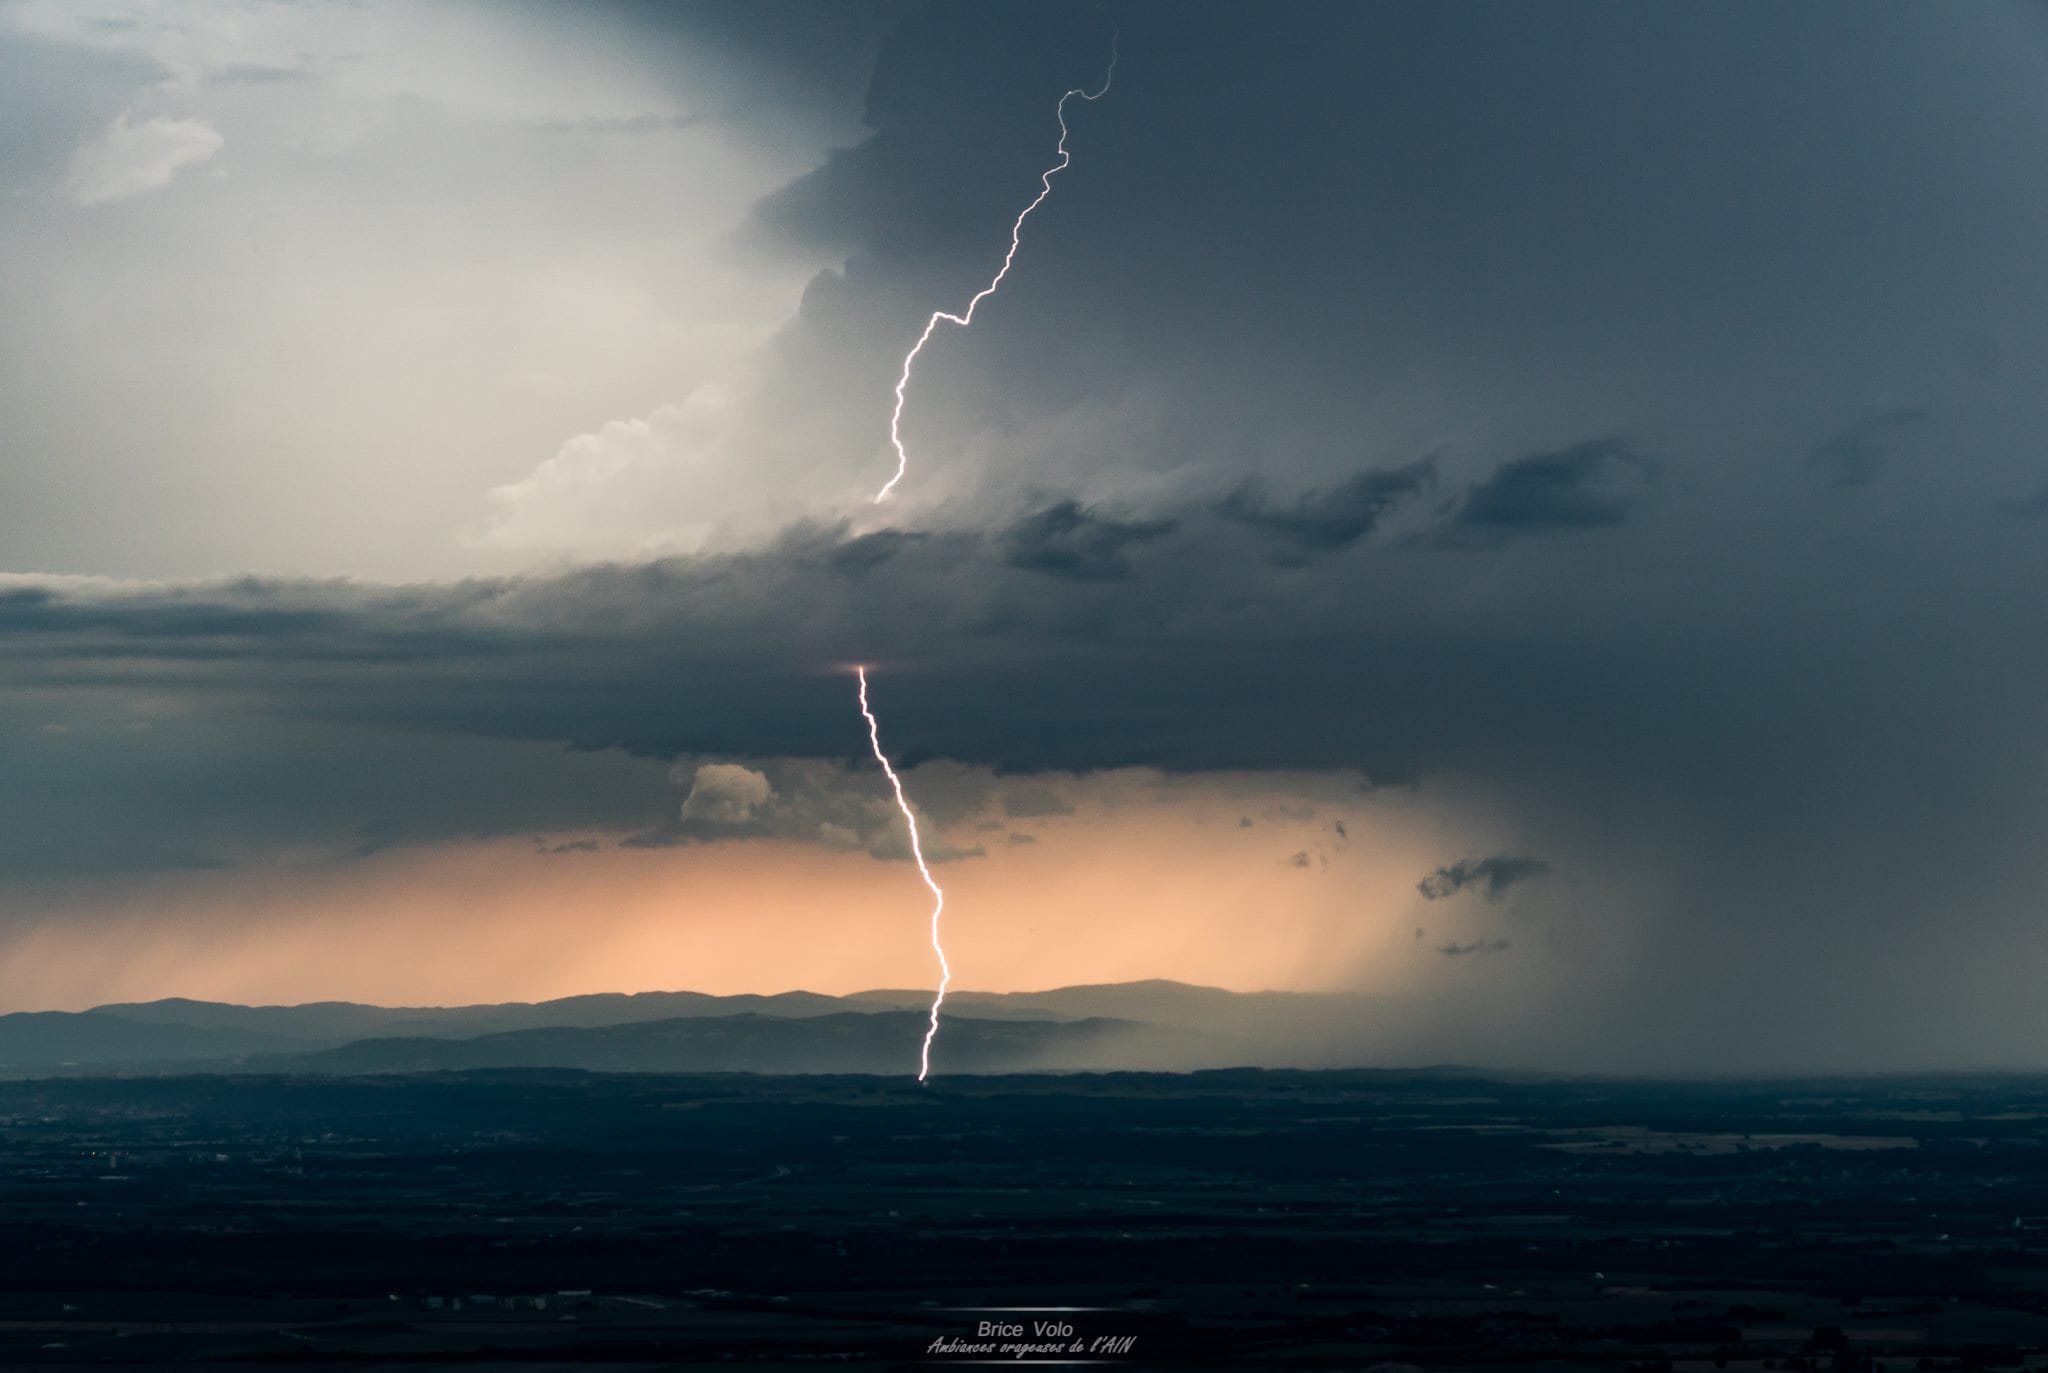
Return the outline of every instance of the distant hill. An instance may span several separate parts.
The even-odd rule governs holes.
[[[931,998],[929,989],[881,989],[837,997],[808,992],[722,996],[686,991],[583,995],[541,1002],[442,1007],[384,1007],[346,1002],[251,1007],[179,998],[105,1005],[86,1011],[0,1014],[0,1076],[28,1076],[102,1070],[313,1071],[403,1071],[401,1066],[615,1066],[637,1070],[901,1071],[903,1026],[913,1026],[912,1057]],[[1008,1071],[987,1064],[1012,1062],[1045,1069],[1182,1069],[1246,1065],[1318,1067],[1357,1062],[1356,1046],[1372,1042],[1369,1001],[1356,997],[1283,992],[1248,993],[1158,980],[1015,993],[955,992],[948,996],[939,1060],[958,1053],[959,1071]]]
[[[791,1018],[756,1014],[683,1018],[601,1027],[561,1027],[490,1034],[468,1039],[371,1038],[321,1052],[276,1058],[248,1066],[281,1071],[354,1074],[525,1067],[568,1068],[615,1072],[902,1073],[915,1070],[928,1020],[922,1012],[880,1011]],[[933,1070],[942,1073],[989,1073],[1137,1067],[1176,1057],[1186,1062],[1196,1051],[1176,1033],[1132,1022],[1098,1018],[1069,1022],[967,1019],[948,1019],[933,1049]]]
[[[233,1059],[254,1054],[279,1053],[309,1046],[305,1039],[241,1028],[146,1023],[96,1010],[81,1013],[35,1012],[0,1015],[0,1074],[48,1073],[69,1068],[89,1069],[157,1062]]]
[[[744,994],[727,996],[679,991],[580,995],[535,1003],[514,1002],[451,1007],[385,1007],[347,1002],[323,1002],[292,1006],[248,1006],[174,998],[142,1003],[115,1003],[94,1010],[152,1024],[243,1030],[332,1043],[370,1036],[464,1037],[522,1029],[567,1026],[594,1027],[693,1016],[721,1016],[747,1012],[788,1017],[829,1014],[849,1009],[839,998],[801,991],[767,995]]]

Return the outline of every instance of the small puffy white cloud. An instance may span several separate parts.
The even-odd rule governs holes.
[[[813,842],[832,849],[864,852],[877,859],[908,861],[912,856],[907,826],[879,772],[819,758],[766,760],[763,771],[732,763],[676,764],[670,779],[689,788],[676,825],[624,840],[627,847],[656,846],[702,840],[765,838]],[[939,863],[986,855],[981,845],[959,847],[945,841],[946,821],[970,821],[991,790],[987,771],[934,761],[916,770],[907,780],[938,798],[932,809],[916,803],[926,860]]]
[[[742,825],[748,822],[774,798],[774,790],[765,774],[737,764],[709,763],[696,767],[690,790],[682,806],[681,814],[684,821],[698,821],[721,825]]]
[[[75,151],[63,191],[71,205],[83,207],[130,199],[168,184],[182,168],[210,159],[224,143],[222,135],[210,125],[198,120],[159,116],[140,121],[124,111],[102,136]]]

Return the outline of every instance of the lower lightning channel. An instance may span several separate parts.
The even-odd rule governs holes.
[[[933,877],[923,853],[917,820],[907,800],[902,783],[880,743],[878,722],[869,705],[865,665],[856,667],[859,685],[859,707],[868,727],[872,751],[891,785],[896,803],[907,824],[911,851],[923,881],[935,899],[930,918],[930,939],[940,967],[940,978],[930,1010],[929,1023],[921,1051],[918,1081],[923,1082],[928,1077],[931,1046],[938,1032],[940,1013],[950,981],[950,969],[940,937],[940,924],[944,906],[944,893]]]

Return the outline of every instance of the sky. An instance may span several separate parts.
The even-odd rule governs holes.
[[[0,1010],[67,1008],[152,996],[444,1003],[657,988],[847,991],[933,982],[924,893],[855,704],[852,664],[868,664],[876,710],[946,889],[955,985],[1001,991],[1144,978],[1356,993],[1375,1009],[1350,1058],[1624,1072],[2034,1066],[2048,1062],[2048,845],[2048,255],[2048,6],[2015,0],[1952,3],[985,3],[0,0]],[[926,319],[985,286],[1053,154],[1059,94],[1103,81],[1115,29],[1112,89],[1068,108],[1071,157],[969,331],[942,326],[918,361],[902,420],[909,472],[885,503],[892,386]]]

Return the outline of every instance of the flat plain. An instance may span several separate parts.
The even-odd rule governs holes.
[[[1677,1083],[1492,1078],[1464,1071],[1284,1071],[952,1077],[601,1074],[519,1070],[346,1077],[263,1075],[53,1078],[0,1084],[0,1361],[9,1366],[447,1368],[926,1367],[962,1359],[984,1324],[1067,1329],[1058,1356],[1132,1367],[1767,1369],[2048,1366],[2048,1078],[1967,1076]]]

